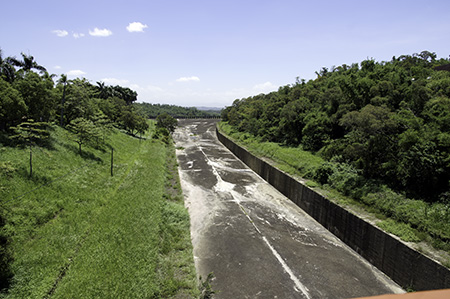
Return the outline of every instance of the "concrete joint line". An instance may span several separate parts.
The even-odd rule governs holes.
[[[274,247],[272,246],[268,240],[262,233],[259,229],[241,204],[239,199],[234,196],[232,189],[228,191],[233,198],[235,203],[239,206],[243,213],[248,219],[257,232],[261,235],[262,239],[269,248],[275,257],[283,268],[285,272],[289,274],[290,278],[294,283],[296,287],[294,288],[297,292],[301,292],[307,299],[311,299],[308,288],[302,284],[298,278],[296,277],[294,273]],[[200,145],[198,149],[202,152],[206,159],[208,164],[212,167],[213,172],[219,182],[223,181],[223,180],[213,163],[210,160],[201,147]]]

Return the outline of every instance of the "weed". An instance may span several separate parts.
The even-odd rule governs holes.
[[[200,281],[200,283],[199,288],[201,292],[200,299],[209,299],[214,297],[212,296],[216,293],[212,288],[211,284],[212,280],[214,280],[215,277],[213,273],[212,272],[208,274],[206,279],[203,281],[201,275],[199,279]]]
[[[388,232],[389,232],[398,236],[403,240],[407,242],[418,242],[422,240],[416,235],[416,234],[409,224],[408,224],[397,222],[391,219],[387,219],[377,223],[377,226]]]

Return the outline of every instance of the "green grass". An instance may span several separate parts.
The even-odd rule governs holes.
[[[247,133],[237,132],[233,127],[226,123],[220,121],[219,126],[221,131],[254,154],[260,157],[266,157],[271,159],[276,162],[278,168],[290,174],[294,174],[307,177],[325,161],[322,158],[309,152],[305,151],[300,148],[296,148],[283,146],[273,142],[264,142]]]
[[[387,232],[395,234],[401,238],[403,240],[409,242],[417,242],[421,241],[421,238],[416,234],[416,230],[412,229],[410,225],[405,223],[400,223],[395,221],[391,219],[387,219],[377,223],[377,226],[381,228]]]
[[[33,167],[34,175],[30,180],[27,174],[28,157],[26,149],[0,147],[0,167],[7,170],[0,173],[0,190],[2,213],[7,220],[1,233],[9,238],[8,249],[13,258],[10,268],[14,275],[9,290],[2,293],[1,298],[142,298],[151,297],[169,298],[178,296],[198,297],[198,291],[189,232],[189,217],[178,191],[171,191],[167,182],[177,178],[167,166],[173,164],[174,148],[156,140],[140,140],[116,131],[110,138],[110,145],[114,147],[114,177],[110,176],[110,151],[85,147],[82,158],[78,154],[77,148],[67,137],[64,130],[54,126],[53,133],[53,148],[35,150]]]
[[[258,157],[268,158],[275,162],[276,167],[290,174],[296,175],[307,179],[306,185],[313,188],[317,188],[329,198],[340,205],[350,207],[355,210],[362,211],[384,220],[377,224],[383,229],[398,236],[404,241],[413,242],[425,241],[437,249],[448,252],[443,255],[443,263],[450,264],[444,260],[450,258],[450,206],[440,203],[430,204],[420,200],[407,199],[404,195],[396,193],[385,186],[379,185],[370,181],[365,181],[353,168],[343,164],[333,164],[325,161],[320,157],[311,153],[298,148],[285,147],[275,143],[264,142],[248,133],[239,132],[227,123],[221,122],[218,126],[223,133]],[[327,174],[326,170],[331,171],[323,185],[314,179],[322,177],[317,174]]]

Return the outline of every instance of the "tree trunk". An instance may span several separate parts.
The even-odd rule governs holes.
[[[29,175],[31,179],[32,176],[32,149],[30,144],[30,173]]]

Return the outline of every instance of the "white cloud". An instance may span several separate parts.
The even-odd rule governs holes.
[[[154,93],[162,92],[164,91],[161,87],[149,85],[147,86],[147,90]]]
[[[129,25],[125,28],[130,32],[144,32],[144,29],[149,27],[145,24],[143,24],[139,22],[131,22],[133,23],[129,23]]]
[[[53,67],[55,68],[53,69],[59,69],[57,70],[61,69],[61,66],[57,65]]]
[[[69,70],[71,71],[67,72],[67,75],[70,76],[76,76],[74,77],[85,75],[86,73],[86,72],[79,70]]]
[[[54,30],[51,32],[55,34],[59,37],[64,37],[68,35],[68,32],[65,30]]]
[[[83,33],[73,33],[73,37],[77,39],[80,38],[84,37],[86,35]]]
[[[269,81],[264,83],[263,83],[253,86],[253,90],[260,92],[267,92],[272,91],[277,89],[278,87],[274,85],[270,82]]]
[[[200,79],[196,76],[192,76],[190,77],[182,77],[177,79],[176,82],[183,82],[196,81],[200,81]]]
[[[130,84],[129,83],[129,81],[125,79],[109,78],[103,78],[101,81],[105,83],[107,85],[118,85],[122,86]]]
[[[108,29],[100,29],[96,27],[93,31],[89,30],[89,34],[92,36],[102,37],[106,37],[112,35],[112,31]]]

